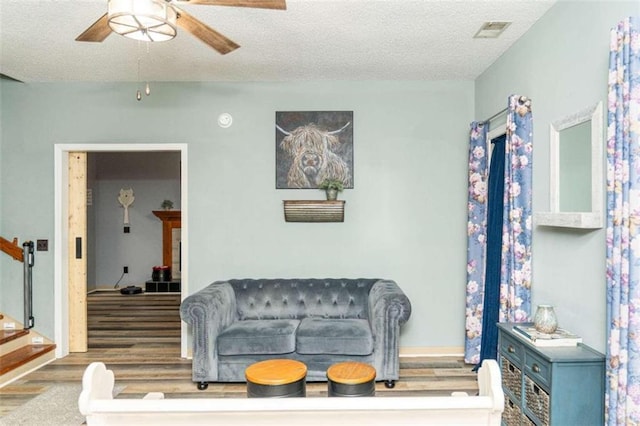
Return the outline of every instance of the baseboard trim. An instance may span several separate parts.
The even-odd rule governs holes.
[[[464,357],[464,352],[463,347],[401,347],[399,351],[399,357],[440,357],[444,356],[459,357]]]

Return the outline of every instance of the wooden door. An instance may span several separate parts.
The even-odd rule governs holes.
[[[69,352],[87,352],[88,347],[87,328],[87,263],[86,258],[87,254],[86,200],[87,176],[87,152],[69,152],[68,185],[68,267],[69,335]]]

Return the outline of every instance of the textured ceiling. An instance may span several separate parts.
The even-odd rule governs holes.
[[[487,1],[477,0],[287,0],[287,11],[275,10],[180,4],[186,11],[239,44],[240,48],[226,55],[221,55],[191,35],[179,29],[177,37],[171,41],[147,45],[113,34],[102,43],[78,43],[74,39],[106,11],[107,0],[0,0],[0,73],[26,82],[53,81],[138,81],[138,60],[141,80],[160,81],[275,81],[310,80],[420,80],[475,79],[520,37],[554,4],[555,0],[524,1],[520,0]],[[513,21],[499,39],[474,39],[473,36],[485,21]]]

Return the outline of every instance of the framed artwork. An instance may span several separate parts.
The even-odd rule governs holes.
[[[353,188],[354,177],[353,172],[353,111],[303,111],[301,112],[276,112],[275,138],[276,160],[276,189],[303,189],[316,188],[325,179],[334,179],[341,180],[346,188]]]

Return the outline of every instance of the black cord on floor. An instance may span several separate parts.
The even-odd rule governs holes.
[[[117,282],[115,283],[114,288],[115,289],[119,288],[119,284],[122,280],[125,274],[124,271],[121,276]]]

